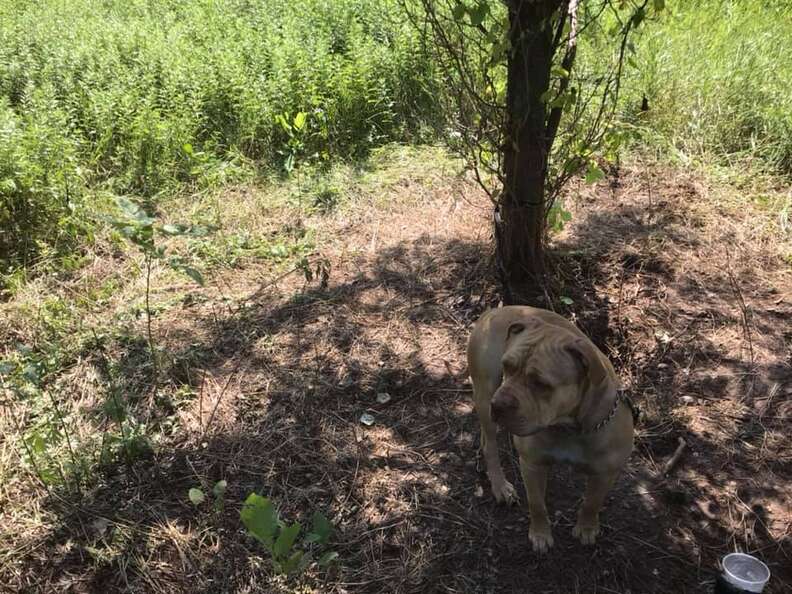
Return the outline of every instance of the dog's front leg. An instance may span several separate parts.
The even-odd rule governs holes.
[[[487,475],[490,481],[492,491],[496,501],[510,504],[516,502],[518,498],[515,488],[505,477],[500,460],[497,441],[497,427],[491,418],[490,405],[491,398],[495,388],[490,387],[485,391],[474,385],[475,408],[481,424],[481,449],[485,462]]]
[[[599,513],[604,503],[606,497],[618,474],[618,470],[599,474],[592,474],[588,475],[585,495],[578,513],[577,523],[573,530],[573,534],[585,545],[594,544],[600,531],[599,518]]]
[[[548,466],[529,463],[520,455],[520,467],[528,502],[530,519],[529,536],[533,548],[536,552],[543,553],[553,546],[554,542],[545,502],[548,471]]]

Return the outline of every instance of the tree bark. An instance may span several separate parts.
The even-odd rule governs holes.
[[[507,0],[509,13],[511,50],[508,62],[507,91],[508,132],[504,148],[504,186],[495,218],[497,259],[504,290],[504,300],[507,304],[534,303],[539,295],[544,271],[544,239],[545,191],[550,143],[547,137],[547,107],[543,95],[549,88],[554,49],[553,38],[558,19],[565,19],[564,0]]]

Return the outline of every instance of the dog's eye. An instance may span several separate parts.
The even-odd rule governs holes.
[[[502,362],[503,369],[505,373],[511,374],[515,374],[518,370],[518,366],[513,360],[509,359],[504,359]]]
[[[532,387],[539,390],[549,390],[553,388],[544,378],[534,373],[528,375],[528,379]]]

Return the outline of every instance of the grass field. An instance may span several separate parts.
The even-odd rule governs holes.
[[[436,77],[415,32],[401,19],[393,1],[358,2],[354,1],[252,2],[237,0],[95,2],[79,0],[64,2],[22,2],[0,1],[0,187],[3,198],[0,225],[4,232],[0,251],[5,271],[45,255],[47,248],[62,251],[72,249],[77,235],[89,236],[90,214],[105,195],[135,195],[150,199],[179,190],[214,187],[251,177],[258,167],[276,171],[289,159],[296,163],[360,157],[384,142],[430,140],[440,120],[433,97],[438,91]],[[297,113],[304,113],[305,123],[298,131],[291,128]]]

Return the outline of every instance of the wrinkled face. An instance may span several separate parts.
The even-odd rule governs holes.
[[[575,339],[569,332],[541,323],[531,325],[515,324],[510,328],[506,350],[502,358],[503,378],[500,388],[495,392],[491,404],[492,419],[514,435],[526,436],[538,432],[562,418],[573,416],[581,400],[581,367],[570,348]]]

